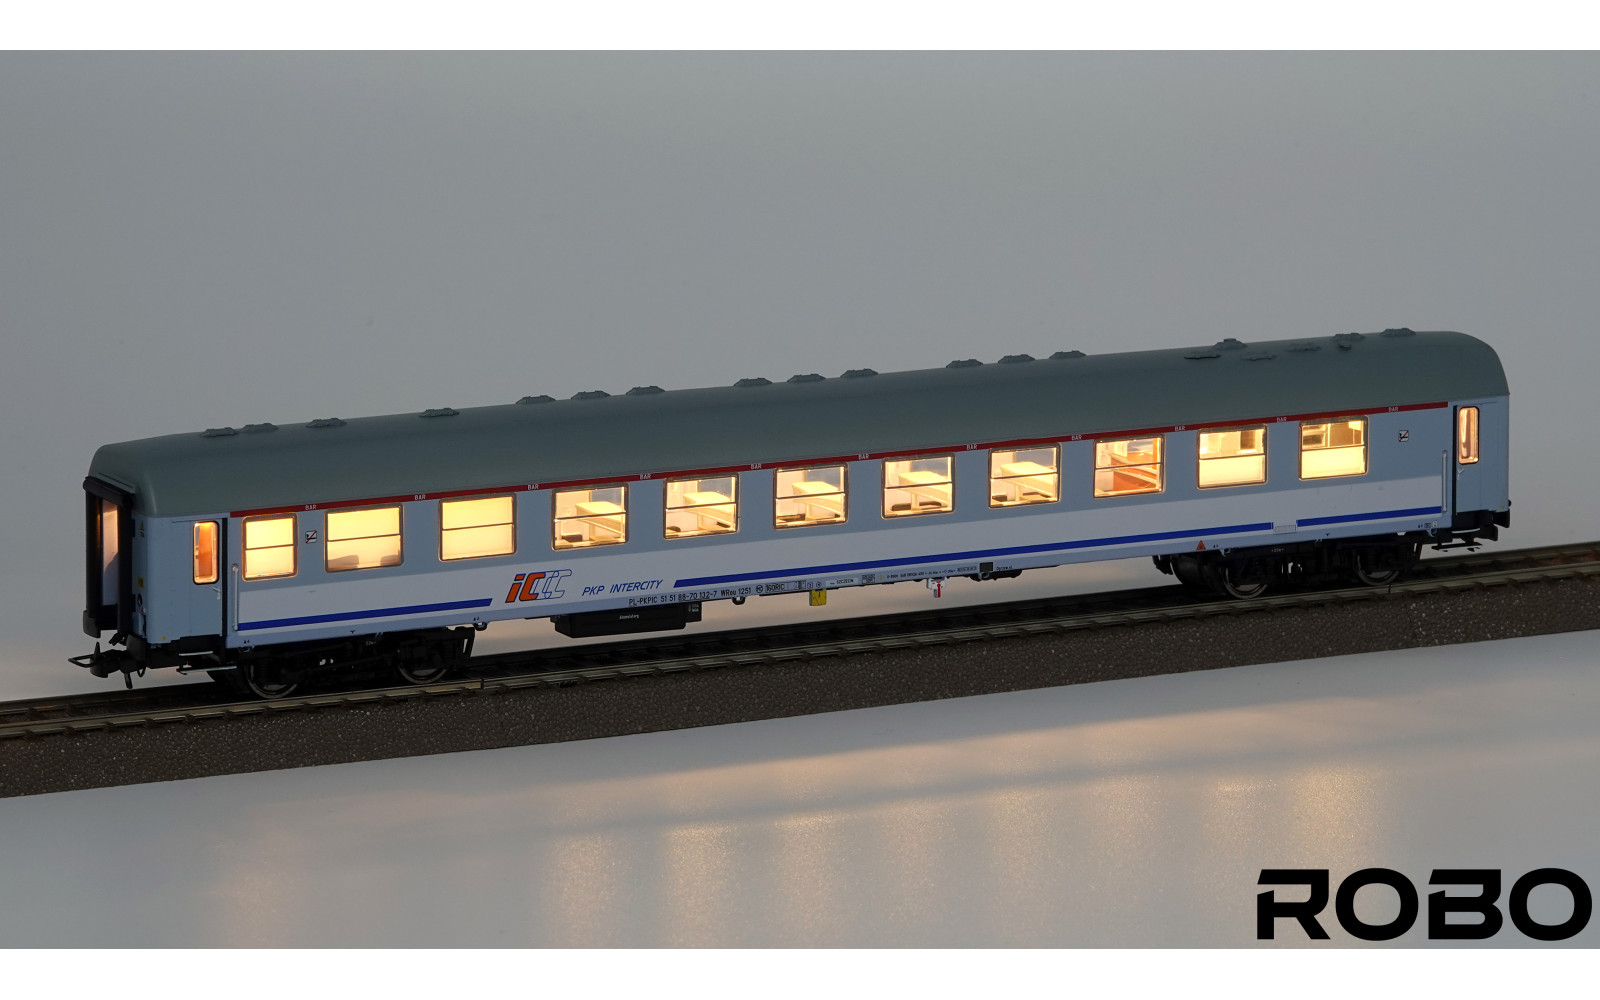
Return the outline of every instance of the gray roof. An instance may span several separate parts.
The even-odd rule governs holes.
[[[337,426],[254,425],[232,433],[185,433],[103,446],[94,455],[90,473],[134,491],[140,511],[155,516],[208,513],[425,493],[789,461],[854,454],[1388,406],[1507,394],[1504,372],[1492,347],[1459,332],[1389,333],[1332,337],[1091,356],[1067,352],[1040,361],[1012,355],[1003,363],[774,383],[748,379],[740,386],[628,394],[490,406],[332,421]]]

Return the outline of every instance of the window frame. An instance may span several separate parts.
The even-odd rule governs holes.
[[[220,523],[216,520],[200,520],[192,523],[193,567],[195,571],[192,575],[193,583],[198,586],[216,585],[220,581],[221,545],[221,536]],[[211,531],[211,547],[210,576],[203,579],[198,571],[200,564],[200,536],[202,526],[208,526]]]
[[[882,519],[889,520],[908,517],[937,515],[954,513],[956,509],[956,484],[954,452],[895,457],[893,456],[880,459],[880,499],[879,508]],[[887,492],[892,488],[887,485],[888,466],[889,462],[912,462],[943,458],[949,462],[949,471],[950,503],[948,509],[936,510],[910,510],[903,512],[890,513],[887,508]],[[893,487],[893,489],[906,489],[903,487]]]
[[[671,540],[684,540],[734,534],[738,532],[740,520],[740,495],[742,491],[741,476],[737,471],[724,474],[707,476],[701,475],[683,476],[662,480],[663,538]],[[667,515],[676,511],[691,511],[697,508],[729,506],[733,506],[733,522],[731,527],[690,533],[672,533],[668,531]],[[729,479],[733,485],[729,503],[689,505],[674,507],[670,505],[670,486],[675,483],[696,482]]]
[[[294,513],[281,514],[259,515],[241,519],[240,542],[240,574],[242,582],[251,582],[292,578],[298,574],[298,515]],[[257,575],[253,576],[249,574],[249,525],[255,521],[289,520],[290,526],[290,543],[286,546],[260,546],[255,550],[285,548],[290,549],[290,569],[288,573]]]
[[[1196,431],[1196,488],[1203,490],[1224,489],[1252,485],[1263,485],[1269,481],[1270,471],[1267,458],[1269,438],[1267,423],[1216,428],[1201,428]],[[1200,453],[1201,438],[1207,434],[1222,434],[1242,431],[1259,430],[1261,434],[1261,451],[1262,467],[1261,478],[1257,480],[1223,483],[1207,485],[1201,482],[1200,471],[1205,462],[1248,456],[1219,456],[1208,458]]]
[[[550,542],[552,551],[567,552],[624,545],[628,543],[630,532],[629,482],[617,481],[560,488],[550,488]],[[579,519],[582,515],[574,515],[570,518],[559,518],[557,514],[559,494],[571,492],[603,490],[619,488],[622,492],[622,504],[623,528],[622,537],[614,541],[557,544],[561,541],[557,529],[561,521]]]
[[[338,573],[396,568],[404,564],[405,556],[404,529],[405,521],[405,503],[354,506],[323,511],[322,543],[324,573]],[[332,545],[342,542],[357,541],[369,538],[383,538],[394,537],[400,541],[399,561],[385,565],[334,568],[329,565],[329,552]],[[331,539],[330,517],[337,515],[389,509],[396,510],[397,527],[393,534],[371,535],[337,540]]]
[[[436,510],[438,521],[438,558],[440,562],[460,562],[478,559],[502,558],[516,554],[518,547],[518,518],[516,493],[497,492],[478,495],[443,498],[438,499]],[[444,504],[458,503],[502,498],[511,499],[511,550],[507,552],[480,555],[460,556],[444,556],[444,543],[447,531],[472,530],[468,528],[458,528],[446,529],[444,525]],[[503,522],[498,522],[494,525],[481,525],[473,527],[497,526]]]
[[[990,509],[1006,509],[1060,502],[1062,495],[1061,445],[1058,441],[1024,446],[1014,446],[991,448],[986,452],[988,483],[988,505]],[[1054,456],[1052,474],[1055,478],[1055,495],[1047,499],[1009,501],[1002,502],[994,499],[995,483],[1027,478],[1023,476],[998,477],[994,475],[994,456],[998,453],[1006,452],[1015,453],[1036,450],[1050,449]]]
[[[1323,419],[1302,420],[1297,423],[1298,465],[1299,480],[1303,482],[1316,481],[1337,478],[1348,478],[1367,475],[1370,471],[1370,417],[1365,414],[1351,414]],[[1347,423],[1354,420],[1360,420],[1362,424],[1362,467],[1359,472],[1341,473],[1313,476],[1305,476],[1305,457],[1307,450],[1304,443],[1304,429],[1309,425],[1313,426],[1323,424],[1330,426],[1337,423]],[[1316,451],[1350,449],[1356,447],[1351,445],[1337,446],[1324,446],[1309,450]]]
[[[773,468],[773,525],[775,530],[784,530],[798,528],[833,526],[849,522],[849,494],[850,462],[840,462],[791,466],[781,466]],[[837,494],[818,494],[818,496],[841,496],[843,511],[839,518],[831,520],[788,522],[779,521],[778,505],[782,502],[800,499],[792,496],[779,496],[777,492],[778,476],[783,473],[804,472],[823,469],[839,469],[841,486]]]
[[[1477,464],[1481,458],[1480,432],[1481,416],[1479,405],[1466,405],[1457,407],[1455,436],[1457,466],[1463,466]],[[1470,441],[1463,433],[1469,411],[1471,415],[1470,424]]]
[[[1092,498],[1098,500],[1164,494],[1166,485],[1165,466],[1169,463],[1165,444],[1166,432],[1131,436],[1107,437],[1097,437],[1093,439],[1094,451],[1091,460],[1093,465],[1090,483]],[[1156,440],[1158,458],[1155,462],[1126,466],[1105,466],[1104,470],[1113,471],[1118,468],[1144,468],[1154,465],[1157,470],[1157,483],[1154,489],[1101,493],[1097,484],[1098,473],[1103,470],[1098,461],[1100,446],[1143,440]]]

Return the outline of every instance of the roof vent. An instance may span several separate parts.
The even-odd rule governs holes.
[[[629,389],[624,395],[649,395],[663,393],[665,390],[656,385],[649,385],[645,386],[636,386]]]
[[[954,360],[945,366],[951,369],[973,367],[981,366],[982,362],[976,359],[963,359],[959,360]]]
[[[1255,353],[1247,354],[1243,356],[1243,360],[1248,361],[1261,361],[1274,359],[1276,355],[1272,352],[1257,352]]]
[[[1321,349],[1320,345],[1310,342],[1303,342],[1290,347],[1289,351],[1295,353],[1305,353],[1318,351]]]
[[[876,376],[877,372],[869,368],[863,368],[861,369],[854,369],[845,371],[841,377],[846,378],[855,378]]]
[[[269,422],[246,424],[241,430],[245,433],[262,433],[274,431],[278,429],[276,425]]]
[[[1060,351],[1053,353],[1048,360],[1063,360],[1081,358],[1086,356],[1084,352],[1076,350],[1071,350],[1067,351]]]
[[[331,428],[343,426],[346,422],[339,418],[318,418],[309,422],[306,426],[314,429]]]
[[[1033,356],[1026,354],[1004,355],[999,362],[1005,364],[1030,362],[1034,360]]]
[[[200,435],[203,437],[222,437],[235,435],[237,431],[231,427],[208,428]]]
[[[772,384],[770,380],[763,377],[756,377],[752,378],[742,378],[735,383],[735,387],[758,387]]]
[[[1416,335],[1414,331],[1408,328],[1391,328],[1383,331],[1380,335],[1384,337],[1411,337]]]
[[[1205,348],[1201,348],[1186,352],[1183,357],[1190,360],[1213,359],[1221,356],[1220,351]]]
[[[816,373],[810,373],[808,374],[797,374],[789,378],[786,382],[793,383],[799,383],[823,381],[824,377]]]
[[[1242,350],[1246,347],[1245,343],[1235,338],[1228,337],[1214,344],[1213,347],[1218,350],[1223,351]]]
[[[554,402],[553,397],[545,394],[534,396],[525,396],[516,401],[518,405],[527,405]]]
[[[451,417],[457,415],[458,411],[449,407],[441,408],[429,408],[418,415],[423,418],[430,418]]]
[[[575,400],[585,400],[607,398],[610,394],[602,390],[591,390],[587,391],[581,391],[570,397]]]

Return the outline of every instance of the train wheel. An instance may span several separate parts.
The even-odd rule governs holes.
[[[1401,572],[1396,552],[1378,549],[1365,549],[1356,551],[1353,560],[1353,574],[1358,582],[1366,586],[1375,587],[1387,586],[1399,579]]]
[[[256,661],[248,661],[239,665],[235,672],[244,688],[256,696],[265,699],[290,697],[299,688],[299,682],[286,679],[280,670],[271,665]]]
[[[1213,567],[1212,575],[1215,589],[1227,596],[1241,600],[1257,599],[1268,591],[1275,579],[1275,574],[1270,564],[1262,560],[1248,560],[1241,562],[1224,562]]]
[[[428,647],[419,658],[400,657],[397,664],[397,671],[402,679],[410,684],[419,685],[433,683],[441,679],[453,666],[452,660],[436,647]]]

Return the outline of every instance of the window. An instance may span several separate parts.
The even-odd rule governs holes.
[[[665,537],[680,538],[735,532],[737,525],[736,476],[726,476],[714,478],[670,480],[666,483],[665,518]]]
[[[1094,496],[1099,497],[1110,497],[1134,494],[1159,492],[1163,489],[1162,466],[1162,437],[1157,437],[1096,441]]]
[[[1460,407],[1457,413],[1457,456],[1459,464],[1473,464],[1479,460],[1478,406]]]
[[[1198,470],[1198,486],[1204,488],[1261,483],[1266,482],[1265,453],[1265,426],[1258,427],[1199,433]]]
[[[440,502],[440,558],[444,561],[479,558],[513,554],[515,549],[514,513],[516,504],[512,495]]]
[[[1056,501],[1059,497],[1058,450],[1055,445],[1022,449],[990,451],[990,507],[1003,507]]]
[[[403,556],[400,532],[401,514],[398,505],[350,511],[330,511],[326,516],[326,569],[332,572],[400,565]]]
[[[621,485],[599,488],[556,491],[554,495],[554,549],[561,550],[626,542],[626,487]]]
[[[296,571],[295,542],[295,519],[293,515],[254,518],[244,521],[243,554],[243,578],[249,580],[293,576]]]
[[[193,582],[197,584],[209,584],[217,582],[219,573],[218,542],[219,529],[218,522],[206,521],[193,524]]]
[[[953,509],[952,456],[884,461],[883,516],[892,517],[949,512]]]
[[[837,465],[799,469],[778,469],[775,474],[775,526],[779,528],[843,523],[847,516],[846,466]]]
[[[1366,418],[1343,418],[1335,421],[1301,424],[1301,479],[1311,479],[1364,474],[1366,470]]]

